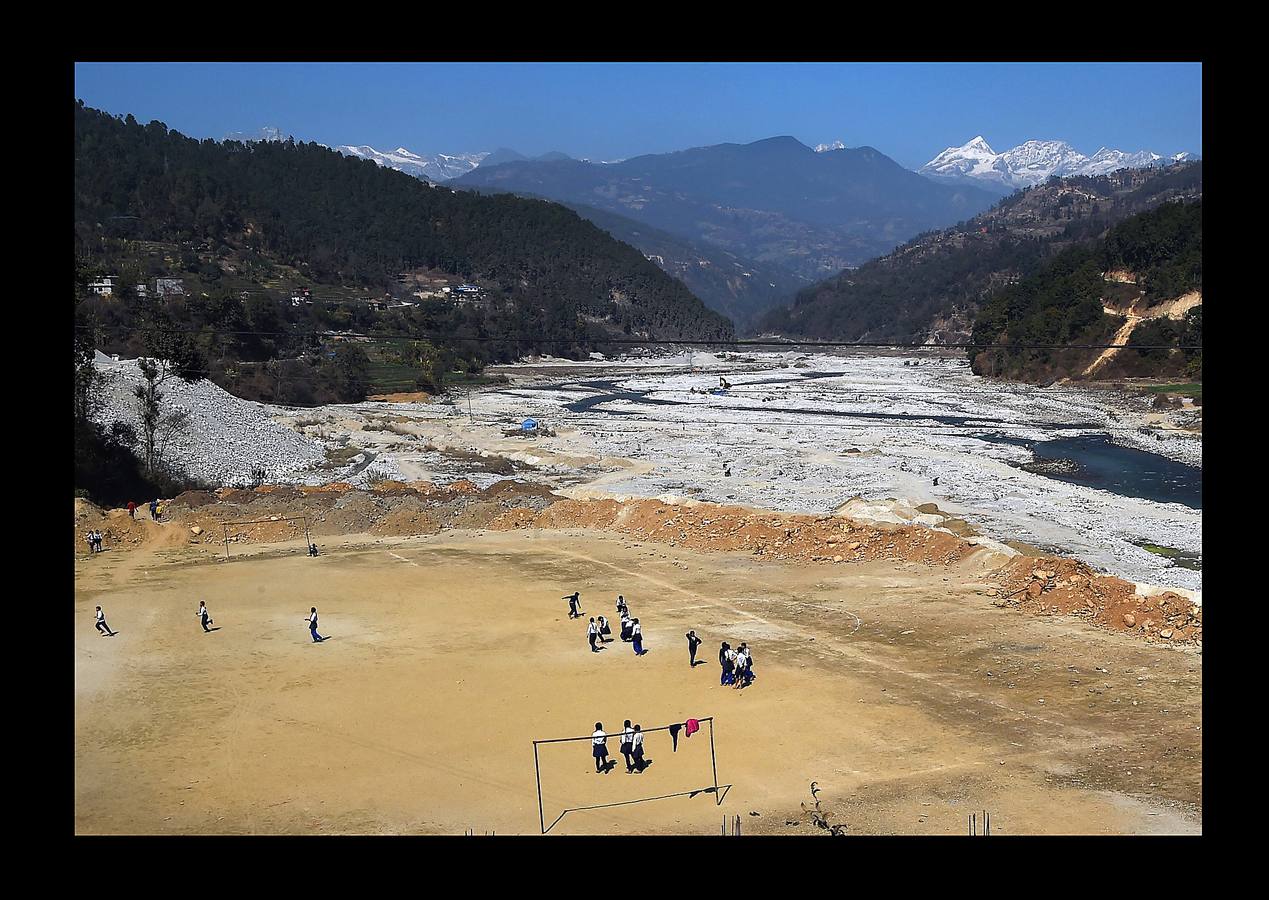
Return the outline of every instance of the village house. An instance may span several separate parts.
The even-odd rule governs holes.
[[[157,278],[155,281],[155,293],[161,297],[180,295],[184,295],[186,292],[182,279],[174,278]]]
[[[105,276],[97,281],[91,282],[88,286],[89,289],[100,296],[112,296],[114,293],[119,281],[119,276]]]

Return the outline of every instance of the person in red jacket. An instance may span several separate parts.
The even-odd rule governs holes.
[[[136,506],[135,502],[130,500],[127,506],[130,518],[135,519],[135,514]]]

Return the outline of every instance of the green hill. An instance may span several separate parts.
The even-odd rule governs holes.
[[[988,298],[977,315],[969,354],[976,372],[1036,382],[1089,375],[1091,365],[1097,361],[1096,376],[1187,376],[1201,379],[1202,350],[1172,349],[1202,345],[1202,305],[1174,311],[1169,301],[1202,289],[1202,201],[1169,203],[1121,222],[1098,240],[1065,250],[1032,275]],[[1068,345],[1125,343],[1129,347],[1110,353]],[[1108,278],[1111,272],[1133,280],[1130,284]]]
[[[419,341],[412,364],[425,384],[454,369],[467,371],[532,352],[575,354],[602,347],[606,338],[731,340],[735,328],[640,253],[562,206],[544,201],[452,191],[313,144],[193,140],[154,122],[144,125],[76,103],[74,192],[77,307],[97,330],[102,350],[153,352],[143,345],[155,331],[184,337],[183,355],[241,394],[258,393],[226,378],[232,364],[319,358],[325,351],[313,334],[343,327],[402,335]],[[379,314],[365,300],[401,293],[401,273],[422,271],[476,284],[481,302],[462,307],[438,300]],[[311,365],[320,390],[309,401],[358,399],[365,379],[321,380],[321,365]],[[157,277],[181,277],[189,288],[182,299],[138,298],[133,285]],[[109,301],[88,293],[87,281],[106,274],[119,274],[122,286]],[[321,301],[296,309],[288,303],[288,291],[308,287]]]

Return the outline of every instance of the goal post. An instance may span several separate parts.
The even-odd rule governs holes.
[[[564,804],[564,809],[550,824],[546,824],[541,754],[544,746],[586,742],[588,746],[593,739],[592,735],[572,737],[532,740],[541,834],[546,834],[569,813],[627,805],[685,796],[690,798],[702,793],[713,794],[717,805],[721,805],[729,785],[719,786],[714,735],[714,716],[696,717],[702,733],[708,728],[708,750],[710,767],[709,782],[690,785],[684,789],[650,796],[641,796],[608,802],[579,805]],[[678,723],[639,730],[645,736],[663,732],[672,732],[673,748],[671,752],[677,754],[680,747],[690,745],[689,737],[681,732],[687,724],[685,720]],[[607,734],[608,741],[620,744],[622,733],[618,731]],[[617,753],[609,765],[616,766]],[[657,771],[665,770],[665,760]]]
[[[306,553],[311,542],[308,516],[292,516],[243,521],[222,522],[223,538],[226,560],[230,559],[231,528],[250,528],[254,526],[275,526],[286,528],[288,532],[281,540],[286,540],[298,538],[300,529],[303,533]],[[268,543],[277,541],[261,541]]]

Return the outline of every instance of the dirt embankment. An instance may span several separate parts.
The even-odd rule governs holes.
[[[1202,608],[1188,599],[1170,591],[1149,598],[1139,595],[1134,584],[1113,576],[1100,575],[1078,561],[1055,557],[1015,558],[991,575],[1001,586],[990,593],[996,606],[1018,608],[1033,615],[1063,615],[1082,618],[1106,629],[1137,634],[1147,641],[1202,646]]]
[[[920,526],[864,523],[837,515],[786,514],[705,503],[677,505],[656,500],[564,499],[541,485],[504,480],[484,490],[462,479],[441,488],[426,482],[382,482],[369,491],[338,483],[317,487],[272,486],[185,493],[165,503],[163,522],[150,522],[147,509],[139,509],[135,521],[123,510],[104,511],[83,500],[75,500],[75,547],[83,553],[83,533],[93,527],[103,532],[107,549],[156,548],[223,544],[226,534],[233,544],[276,543],[304,538],[304,524],[287,517],[306,517],[311,538],[356,534],[399,536],[436,533],[445,528],[505,530],[526,529],[588,529],[609,531],[697,551],[746,551],[768,559],[825,564],[844,564],[877,561],[913,562],[934,567],[953,565],[974,554],[990,552],[953,534]],[[1131,582],[1097,573],[1079,561],[1053,557],[1002,558],[988,577],[999,584],[986,592],[998,606],[1011,606],[1032,615],[1064,615],[1080,618],[1104,629],[1132,633],[1149,642],[1202,645],[1201,608],[1171,591],[1156,597],[1141,597]]]

